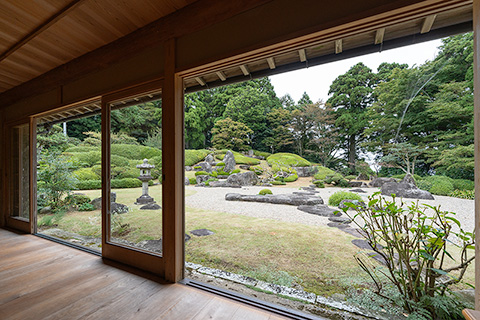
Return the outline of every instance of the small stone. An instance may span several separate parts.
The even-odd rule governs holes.
[[[367,192],[361,189],[351,189],[350,192],[361,193],[365,193]]]
[[[194,169],[190,166],[185,166],[185,171],[191,171]]]
[[[139,208],[142,210],[157,210],[161,209],[161,206],[155,203],[152,203],[145,205]]]
[[[213,154],[208,154],[205,159],[205,162],[210,164],[211,166],[215,160],[213,156],[211,155]]]
[[[184,185],[189,185],[190,183],[189,179],[186,177],[185,177],[184,181]]]
[[[242,164],[243,165],[239,165],[239,168],[245,170],[249,170],[250,169],[250,165],[246,165]]]
[[[45,206],[47,207],[42,207],[44,208],[40,209],[39,214],[51,214],[52,212],[52,208],[49,206]]]
[[[120,214],[128,213],[129,209],[126,205],[114,202],[112,202],[110,206],[110,211],[113,215],[113,213]]]
[[[190,231],[190,233],[196,236],[206,236],[213,235],[214,233],[214,232],[207,229],[195,229],[197,230]]]

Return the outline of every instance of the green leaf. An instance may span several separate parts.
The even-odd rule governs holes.
[[[443,275],[447,275],[449,273],[443,270],[434,268],[429,268],[433,271],[434,271],[439,274]]]

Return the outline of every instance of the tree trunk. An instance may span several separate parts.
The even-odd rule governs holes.
[[[352,174],[356,173],[355,172],[356,149],[356,137],[355,135],[351,135],[349,138],[348,143],[348,164]]]

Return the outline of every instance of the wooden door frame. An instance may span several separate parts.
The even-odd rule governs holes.
[[[109,216],[110,208],[110,204],[111,176],[110,171],[111,167],[110,163],[111,157],[111,140],[110,136],[111,132],[111,103],[118,100],[162,90],[163,80],[157,80],[126,88],[123,90],[102,96],[101,100],[102,116],[101,124],[102,132],[102,225],[102,257],[120,262],[163,276],[165,275],[164,260],[165,262],[164,253],[162,256],[133,247],[129,247],[116,243],[110,241],[110,234],[111,228]],[[164,218],[166,209],[162,209],[162,221]],[[162,231],[162,238],[164,236]]]

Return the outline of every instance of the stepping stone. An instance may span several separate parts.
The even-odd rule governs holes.
[[[373,249],[367,241],[363,239],[355,239],[351,241],[353,244],[362,249],[373,250]],[[379,250],[383,250],[383,246],[382,246],[378,244],[377,243],[377,247]]]
[[[157,210],[161,209],[161,206],[155,203],[149,203],[151,204],[147,204],[141,207],[140,206],[140,210]]]
[[[333,228],[344,229],[349,227],[349,225],[347,224],[335,222],[331,222],[326,225]]]
[[[364,233],[361,229],[348,227],[349,228],[345,228],[341,229],[343,231],[353,236],[360,238],[364,238]]]
[[[197,230],[190,231],[190,233],[196,236],[208,236],[214,234],[214,232],[207,229],[195,229]]]
[[[333,216],[328,218],[329,221],[341,223],[346,224],[348,224],[352,222],[352,220],[346,217],[340,216]]]
[[[325,205],[301,205],[297,207],[298,210],[306,212],[312,214],[329,217],[334,216],[334,212],[339,210],[337,210],[333,209]],[[337,215],[337,217],[341,215],[340,211]]]

